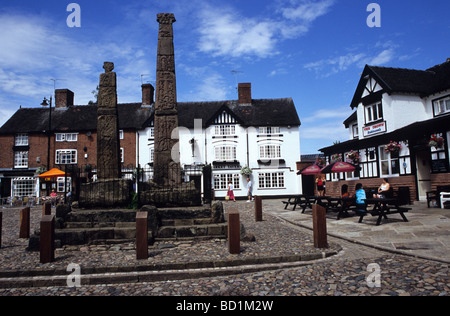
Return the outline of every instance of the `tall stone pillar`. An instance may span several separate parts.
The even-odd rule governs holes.
[[[173,129],[178,127],[177,99],[176,92],[175,59],[174,55],[173,32],[173,28],[172,24],[176,21],[173,13],[161,13],[156,16],[159,24],[157,55],[156,91],[155,104],[155,116],[154,120],[155,132],[154,163],[154,182],[160,185],[169,186],[178,186],[181,182],[181,177],[179,160],[179,148],[177,144],[178,138],[178,131]]]
[[[117,104],[117,86],[116,73],[112,71],[115,65],[111,62],[105,62],[103,68],[105,69],[105,73],[100,74],[98,98],[97,119],[97,173],[98,179],[117,179],[121,177],[120,147],[119,138],[118,113]]]

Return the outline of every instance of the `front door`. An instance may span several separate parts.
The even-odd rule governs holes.
[[[418,196],[420,201],[426,201],[426,192],[431,191],[431,171],[430,154],[428,150],[424,150],[422,151],[418,151],[416,154],[417,179]]]

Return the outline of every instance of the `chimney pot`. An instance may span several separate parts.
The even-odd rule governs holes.
[[[55,107],[58,108],[63,108],[67,107],[75,105],[74,104],[74,94],[71,90],[67,89],[56,89],[55,92]]]
[[[154,87],[150,84],[142,84],[142,105],[152,105],[154,102]]]
[[[252,103],[251,92],[251,83],[239,83],[238,88],[239,105],[240,104],[250,104]]]

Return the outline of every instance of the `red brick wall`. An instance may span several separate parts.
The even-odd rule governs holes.
[[[89,137],[86,132],[78,133],[78,138],[77,142],[56,142],[56,138],[54,134],[50,137],[50,168],[60,168],[61,166],[55,164],[55,154],[58,149],[77,149],[77,166],[83,166],[88,164],[93,165],[97,165],[97,135],[94,131]],[[29,134],[28,140],[29,144],[29,151],[28,164],[29,168],[37,168],[43,166],[47,167],[47,157],[48,139],[46,134]],[[14,168],[14,153],[13,148],[15,139],[13,135],[0,135],[0,168]],[[136,165],[136,133],[133,131],[124,131],[124,137],[120,142],[120,147],[124,148],[124,166]],[[40,162],[37,162],[37,157],[40,157]],[[87,158],[84,157],[87,153]]]
[[[124,131],[124,135],[123,139],[120,140],[120,147],[125,149],[124,150],[124,160],[123,165],[126,166],[131,165],[135,166],[136,164],[136,133],[133,131]]]
[[[437,186],[450,185],[450,173],[439,173],[437,174],[431,174],[430,179],[431,177],[431,182],[432,190],[436,190],[437,188]]]
[[[12,148],[14,145],[14,136],[8,135],[1,135],[0,138],[0,168],[12,168],[14,160],[14,156]]]

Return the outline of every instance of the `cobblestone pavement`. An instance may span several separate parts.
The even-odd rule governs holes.
[[[0,296],[13,295],[146,295],[166,296],[173,295],[218,295],[265,296],[270,295],[291,296],[298,295],[302,296],[331,295],[338,296],[353,295],[420,295],[447,296],[450,292],[449,265],[446,263],[416,258],[395,253],[379,250],[345,240],[329,237],[330,248],[339,251],[337,255],[312,261],[299,262],[287,267],[281,264],[275,269],[242,274],[238,269],[233,275],[169,281],[90,285],[78,287],[59,286],[0,289]],[[156,244],[149,249],[151,256],[146,264],[158,262],[162,264],[185,261],[190,262],[213,259],[223,261],[258,257],[285,256],[302,253],[312,253],[316,251],[312,246],[312,232],[308,229],[291,224],[265,212],[263,222],[255,223],[253,219],[253,203],[237,202],[243,223],[248,231],[256,236],[256,242],[243,242],[241,255],[228,255],[226,244],[220,240],[204,242],[168,242]],[[71,262],[80,263],[82,275],[86,266],[139,265],[135,259],[135,250],[132,244],[89,246],[57,250],[55,263],[43,265],[39,264],[38,253],[24,252],[25,240],[19,240],[17,231],[18,223],[17,210],[3,210],[3,239],[0,257],[1,271],[12,271],[16,269],[25,269],[42,270],[67,266]],[[41,209],[33,209],[33,227],[38,224]]]

